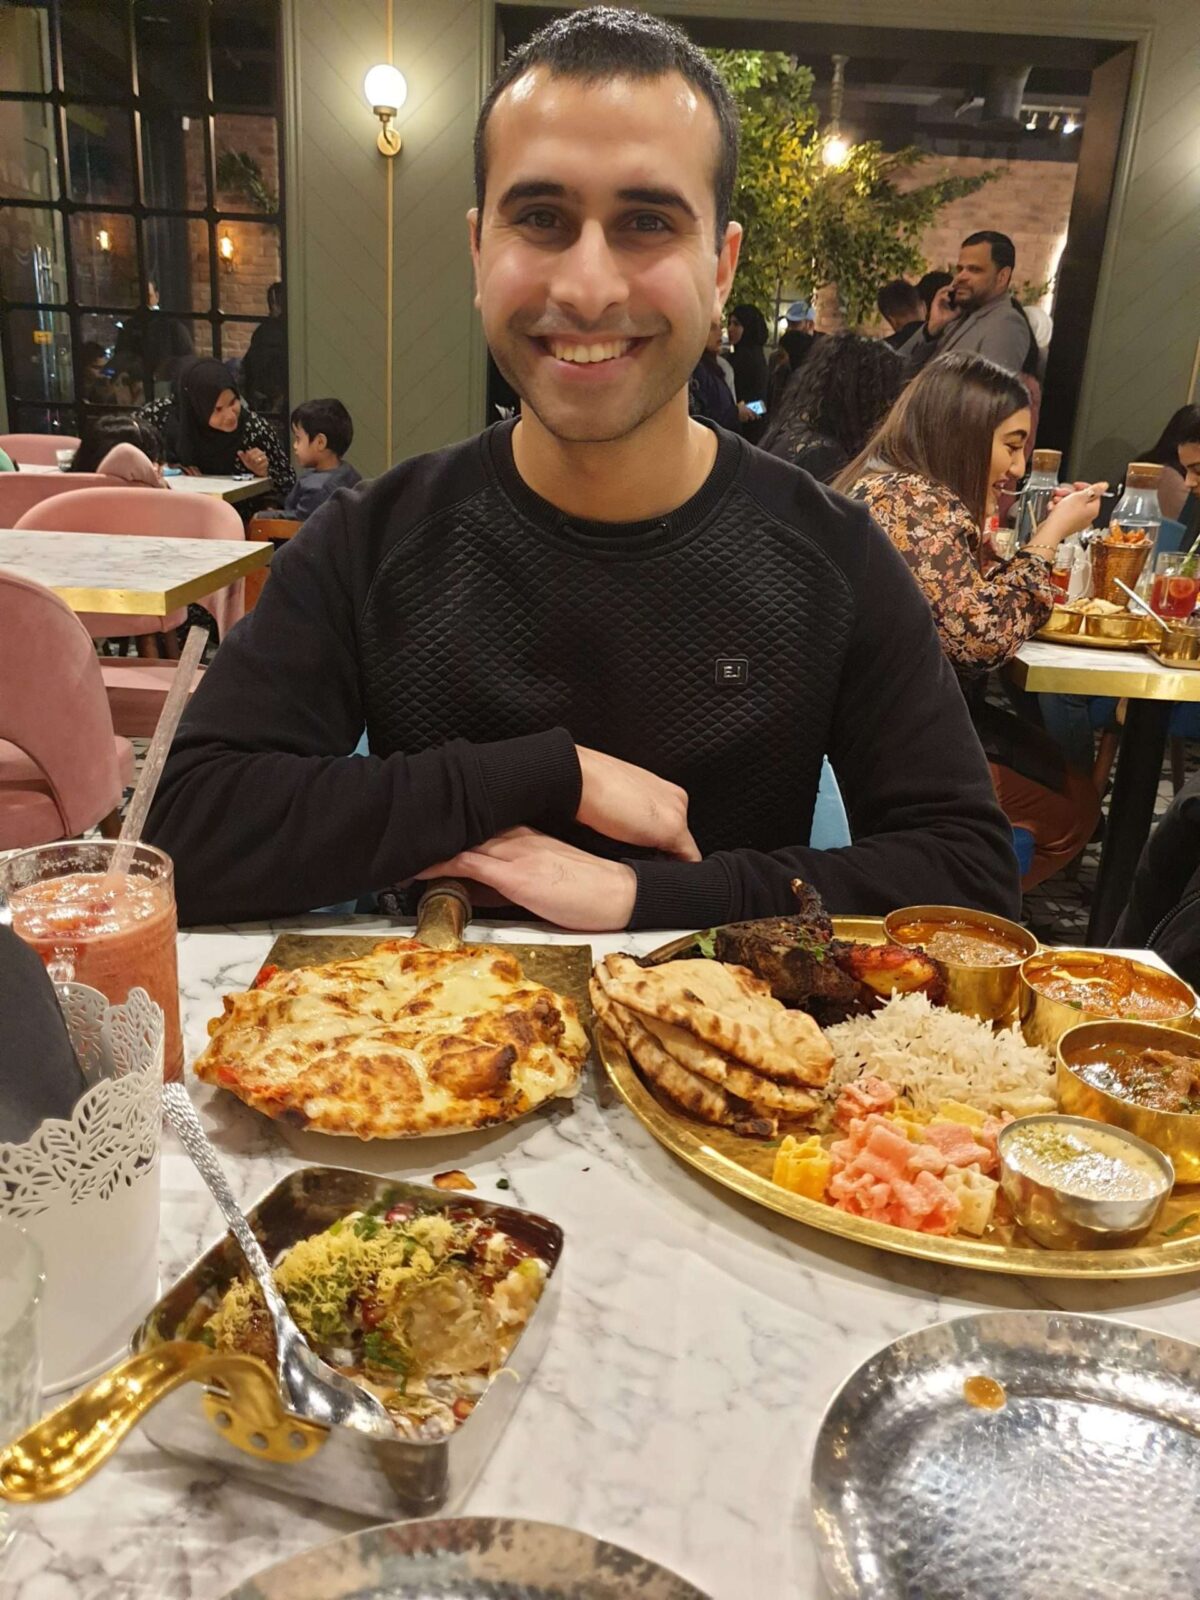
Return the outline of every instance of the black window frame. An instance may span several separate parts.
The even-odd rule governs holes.
[[[160,94],[140,91],[136,0],[111,0],[114,6],[124,6],[128,45],[129,85],[124,95],[66,93],[61,24],[72,0],[39,0],[29,9],[46,12],[50,87],[48,91],[0,90],[0,101],[48,106],[54,131],[57,195],[28,198],[12,196],[0,188],[0,209],[54,212],[59,218],[65,298],[60,300],[12,300],[0,294],[0,344],[10,428],[21,411],[49,414],[52,432],[79,434],[88,416],[137,410],[152,397],[148,391],[138,406],[86,400],[80,319],[95,315],[129,320],[147,305],[148,279],[145,224],[156,219],[205,222],[208,234],[209,306],[206,312],[168,308],[183,321],[210,325],[213,355],[224,360],[222,332],[225,323],[261,325],[269,316],[221,309],[221,261],[218,245],[221,224],[255,223],[276,227],[279,240],[279,280],[286,286],[285,167],[282,0],[266,0],[274,33],[273,105],[267,107],[214,100],[210,0],[170,0],[171,4],[189,12],[201,34],[204,86],[203,105],[178,108],[178,115],[199,118],[203,124],[206,204],[202,207],[147,205],[142,116],[161,113],[166,103]],[[67,110],[72,104],[123,109],[130,121],[134,200],[126,204],[72,199]],[[223,116],[271,116],[275,124],[278,185],[276,210],[241,211],[218,206],[216,119]],[[86,211],[133,218],[137,264],[137,305],[120,307],[76,299],[77,274],[70,219]],[[72,400],[46,400],[19,393],[9,329],[10,311],[67,314],[71,333]],[[286,392],[282,411],[264,413],[278,423],[287,418],[291,398]]]

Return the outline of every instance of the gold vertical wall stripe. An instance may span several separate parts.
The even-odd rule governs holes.
[[[394,465],[393,414],[394,267],[394,174],[398,157],[385,158],[383,162],[386,175],[386,211],[385,286],[386,298],[385,317],[385,435],[387,456],[386,469]],[[393,0],[386,0],[386,46],[388,63],[394,65],[393,46]]]

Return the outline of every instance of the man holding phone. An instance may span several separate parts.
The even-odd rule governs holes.
[[[980,354],[1015,375],[1036,370],[1036,342],[1026,317],[1012,295],[1010,287],[1015,263],[1015,248],[1009,235],[989,230],[971,234],[961,244],[953,282],[939,290],[932,301],[928,319],[899,351],[914,372],[928,360],[950,351]]]

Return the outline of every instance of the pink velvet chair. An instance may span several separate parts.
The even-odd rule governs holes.
[[[114,735],[100,669],[90,637],[65,602],[40,585],[0,570],[0,849],[25,848],[79,835],[99,823],[108,834],[116,832],[116,815],[124,789],[133,783],[134,759],[129,740]]]
[[[113,483],[108,478],[102,494],[90,488],[57,496],[52,501],[34,506],[16,523],[17,528],[124,535],[241,541],[245,536],[242,521],[235,509],[218,497]],[[94,637],[127,637],[161,632],[181,626],[187,614],[180,609],[165,617],[81,613],[81,620]],[[199,601],[215,617],[221,638],[244,613],[244,580],[239,581]]]
[[[77,436],[57,434],[13,433],[0,435],[0,446],[14,462],[38,465],[56,465],[58,450],[77,450],[81,441]]]
[[[0,472],[0,528],[12,529],[18,526],[22,516],[34,507],[66,493],[84,489],[113,488],[119,486],[117,480],[97,474],[41,474]]]

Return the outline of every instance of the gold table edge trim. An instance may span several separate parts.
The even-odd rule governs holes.
[[[219,567],[167,589],[145,590],[111,587],[80,587],[52,584],[47,586],[74,610],[117,615],[161,615],[216,592],[250,572],[270,564],[275,548],[268,543],[254,542],[246,553]]]
[[[1011,660],[1007,669],[1018,686],[1031,692],[1080,694],[1149,700],[1200,702],[1200,673],[1193,669],[1172,669],[1159,664],[1160,670],[1150,675],[1140,670],[1133,664],[1132,657],[1140,652],[1113,653],[1117,657],[1105,669],[1026,662],[1018,655]]]

